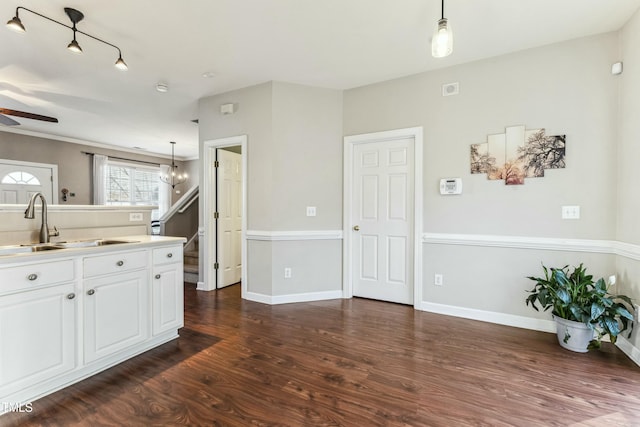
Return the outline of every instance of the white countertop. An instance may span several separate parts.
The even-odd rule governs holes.
[[[182,237],[161,236],[153,235],[135,235],[131,236],[111,237],[106,240],[114,240],[125,241],[128,243],[123,243],[100,246],[69,248],[32,252],[4,255],[0,255],[0,267],[10,264],[29,262],[40,262],[81,255],[100,254],[111,252],[132,250],[153,247],[166,246],[172,244],[184,244],[187,240]],[[50,243],[54,245],[58,242],[54,241]],[[99,240],[97,239],[85,239],[88,240]]]

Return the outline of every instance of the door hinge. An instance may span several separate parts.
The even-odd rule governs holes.
[[[215,160],[217,161],[214,161],[214,168],[219,168],[219,161]]]
[[[217,263],[214,263],[214,269],[217,270],[219,269],[219,263],[215,262]]]
[[[219,219],[219,212],[214,212],[213,217],[214,215],[214,219]]]

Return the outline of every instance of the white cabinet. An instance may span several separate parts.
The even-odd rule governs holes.
[[[134,252],[112,254],[84,258],[83,263],[85,267],[83,284],[84,300],[84,351],[85,363],[89,363],[144,341],[149,337],[149,293],[148,270],[146,269],[147,251]]]
[[[134,356],[178,337],[177,331],[183,324],[183,277],[182,238],[141,236],[139,244],[115,247],[57,250],[50,255],[0,257],[0,402],[28,402],[88,377]],[[0,408],[0,415],[7,409]]]
[[[162,333],[180,328],[184,325],[183,262],[182,245],[153,249],[153,275],[151,287],[152,297],[152,331],[154,336]]]
[[[69,283],[6,295],[0,297],[0,397],[9,396],[20,390],[72,370],[76,364],[75,354],[76,342],[76,302],[75,287],[73,283]],[[30,269],[42,267],[34,265]]]
[[[148,338],[148,279],[146,270],[131,272],[85,280],[84,285],[84,339],[85,363],[89,363],[144,341]]]

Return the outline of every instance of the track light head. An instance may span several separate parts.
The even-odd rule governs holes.
[[[120,70],[124,71],[128,70],[128,67],[124,60],[123,60],[121,55],[119,55],[119,57],[115,63],[115,67],[119,69]]]
[[[75,39],[75,35],[74,38],[67,47],[68,50],[72,52],[77,54],[81,54],[82,53],[82,49]]]
[[[22,33],[26,32],[26,30],[20,19],[17,14],[14,18],[7,22],[7,27],[12,30],[18,32]]]

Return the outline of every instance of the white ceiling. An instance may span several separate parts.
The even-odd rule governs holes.
[[[170,141],[177,141],[176,154],[184,158],[198,157],[198,128],[191,120],[196,119],[198,98],[273,80],[339,89],[345,89],[561,41],[620,29],[640,6],[639,0],[445,0],[445,14],[454,29],[454,52],[449,58],[435,59],[430,56],[430,36],[440,15],[440,0],[1,0],[0,19],[4,23],[13,17],[19,5],[70,25],[62,8],[71,6],[83,12],[86,18],[78,24],[78,29],[119,46],[130,70],[123,72],[114,68],[117,50],[79,34],[77,38],[85,53],[76,56],[66,50],[72,31],[23,10],[19,15],[28,32],[21,34],[0,27],[0,106],[59,118],[58,125],[15,117],[22,125],[10,128],[0,126],[0,130],[51,135],[63,139],[115,145],[129,149],[141,147],[151,153],[170,154]],[[157,82],[166,82],[170,88],[168,94],[155,91]],[[214,72],[214,78],[202,78],[204,72]]]

